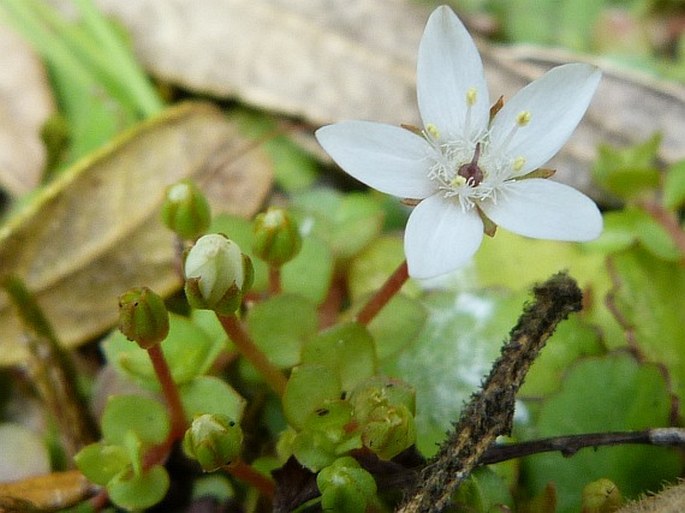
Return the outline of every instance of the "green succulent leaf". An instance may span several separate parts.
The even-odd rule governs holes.
[[[607,252],[616,252],[628,248],[636,243],[640,243],[643,247],[661,259],[671,261],[677,261],[682,258],[682,254],[668,232],[654,219],[642,209],[628,207],[623,210],[606,213],[605,218],[605,228],[599,239],[590,243],[590,247],[599,248]]]
[[[343,390],[350,391],[360,382],[376,373],[377,362],[373,338],[365,327],[355,321],[334,326],[321,332],[305,344],[302,353],[302,362],[306,364],[320,364],[336,372],[340,377]]]
[[[106,404],[101,423],[103,438],[107,444],[120,445],[125,445],[127,434],[132,431],[145,445],[155,445],[163,442],[168,435],[170,426],[166,409],[160,402],[146,397],[135,395],[111,396]]]
[[[164,467],[160,465],[155,465],[139,475],[126,470],[122,472],[109,482],[107,489],[110,499],[117,505],[130,511],[139,511],[153,506],[161,501],[168,491],[170,482],[169,477]]]
[[[329,367],[315,362],[298,366],[293,369],[289,379],[282,399],[283,411],[288,422],[297,429],[302,429],[309,415],[321,407],[328,401],[336,400],[340,398],[342,391],[341,381],[338,373]]]
[[[119,445],[111,445],[101,442],[97,442],[86,446],[75,455],[74,461],[80,471],[92,482],[99,485],[104,486],[118,474],[131,464],[128,452],[125,448]]]
[[[658,365],[641,364],[627,353],[615,353],[600,357],[588,358],[580,361],[570,368],[559,392],[545,401],[538,414],[533,435],[541,438],[566,434],[637,430],[658,426],[668,426],[671,413],[671,398],[666,380]],[[586,484],[601,478],[607,478],[616,483],[626,496],[633,497],[647,490],[658,490],[662,483],[676,478],[680,469],[679,455],[667,449],[644,446],[625,445],[581,451],[569,459],[557,453],[540,454],[522,460],[523,471],[532,495],[539,494],[550,481],[556,483],[558,513],[568,513],[580,511],[581,492]]]
[[[657,153],[661,140],[660,134],[656,134],[645,142],[626,149],[618,149],[605,145],[599,145],[599,157],[596,162],[593,171],[593,175],[597,183],[604,188],[622,199],[633,199],[648,191],[655,189],[659,185],[660,174],[655,165]]]
[[[674,211],[684,207],[685,205],[685,160],[681,160],[669,167],[666,172],[663,187],[663,204],[666,209]]]
[[[247,318],[247,328],[256,344],[268,357],[271,362],[280,367],[286,368],[299,364],[302,347],[307,339],[316,334],[318,327],[318,317],[315,304],[301,296],[285,293],[266,300],[255,305],[249,312]]]
[[[234,389],[221,379],[213,376],[200,376],[182,385],[179,389],[182,403],[188,420],[192,421],[195,416],[202,414],[218,414],[223,415],[237,422],[241,420],[246,403],[245,399],[240,396]]]
[[[354,193],[344,194],[328,189],[314,189],[302,193],[293,198],[293,207],[299,218],[299,223],[301,227],[309,226],[315,235],[328,243],[336,259],[345,260],[354,256],[367,246],[380,234],[383,224],[384,214],[380,203],[369,193]]]
[[[612,256],[611,262],[614,274],[615,286],[609,298],[624,321],[624,329],[630,329],[630,334],[641,353],[650,360],[665,365],[677,396],[681,399],[685,397],[685,360],[683,356],[685,337],[682,327],[683,320],[682,313],[685,306],[685,269],[677,263],[665,262],[639,247]]]
[[[209,337],[206,332],[188,319],[174,314],[170,314],[170,328],[168,336],[161,345],[161,347],[175,382],[179,384],[185,383],[206,372],[214,361],[223,347],[221,341]],[[159,387],[156,375],[147,352],[129,341],[121,333],[113,332],[103,343],[103,348],[108,361],[112,363],[117,371],[133,380],[145,388],[157,390]]]

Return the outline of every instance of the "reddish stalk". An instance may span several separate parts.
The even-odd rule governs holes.
[[[269,293],[272,295],[276,295],[280,293],[282,289],[281,284],[281,274],[280,267],[273,266],[269,266],[269,274],[268,278],[269,282]]]
[[[243,327],[238,318],[234,315],[221,315],[217,313],[217,317],[227,334],[238,350],[257,370],[262,375],[269,386],[281,397],[284,393],[287,382],[285,375],[275,366],[270,362],[262,351],[257,347]]]
[[[398,267],[371,299],[367,303],[357,315],[356,320],[361,324],[365,325],[369,324],[380,311],[401,288],[408,279],[408,267],[405,259]]]
[[[275,492],[275,482],[254,469],[252,466],[240,460],[239,460],[223,467],[224,470],[237,479],[252,486],[258,490],[261,494],[270,499],[273,499]]]
[[[177,387],[173,379],[169,368],[162,352],[160,343],[147,349],[147,350],[159,382],[161,386],[163,394],[166,400],[171,420],[171,432],[169,438],[173,440],[178,440],[184,434],[186,427],[186,423],[184,410]]]

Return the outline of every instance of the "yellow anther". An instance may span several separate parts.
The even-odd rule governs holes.
[[[435,139],[439,139],[440,137],[440,133],[438,129],[434,124],[430,123],[429,122],[426,126],[426,131],[431,137]]]
[[[524,166],[526,162],[526,160],[523,156],[519,156],[514,159],[513,166],[514,171],[517,172],[521,170]]]
[[[516,119],[516,123],[521,127],[525,126],[530,122],[532,115],[529,111],[522,111],[517,115]]]
[[[465,185],[467,183],[467,179],[464,177],[460,175],[455,175],[452,179],[449,184],[450,186],[455,188],[458,187]]]
[[[469,107],[475,105],[475,104],[477,100],[477,89],[473,87],[470,87],[466,93],[466,100],[467,104]]]

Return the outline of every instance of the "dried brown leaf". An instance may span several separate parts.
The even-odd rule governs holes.
[[[248,216],[254,213],[262,203],[271,183],[271,165],[263,151],[241,136],[236,126],[217,109],[205,104],[185,104],[174,108],[132,130],[96,154],[67,171],[44,191],[30,209],[0,228],[0,275],[11,273],[19,275],[36,297],[62,342],[70,348],[109,328],[117,318],[117,296],[130,287],[145,285],[167,295],[181,284],[175,269],[174,237],[161,223],[158,212],[166,185],[184,177],[193,177],[200,185],[227,193],[229,198],[213,203],[213,210]],[[11,364],[23,358],[22,327],[3,292],[0,296],[0,364]]]
[[[40,131],[44,123],[55,110],[54,103],[43,65],[28,43],[5,25],[0,24],[0,71],[0,150],[0,188],[5,188],[11,195],[21,195],[31,190],[39,183],[46,162],[46,153],[40,137]]]
[[[94,491],[93,485],[78,471],[68,471],[66,472],[58,472],[41,476],[24,479],[10,483],[0,484],[0,513],[23,511],[30,511],[34,508],[48,511],[65,508],[83,500],[86,496]]]
[[[238,98],[257,107],[304,118],[315,126],[345,119],[367,119],[398,124],[419,122],[415,97],[415,66],[418,43],[430,10],[406,0],[349,0],[341,3],[322,0],[206,0],[198,4],[182,0],[121,2],[117,0],[97,0],[102,9],[121,20],[132,33],[138,55],[152,74],[196,91]],[[556,177],[589,191],[589,169],[598,142],[628,144],[643,140],[657,130],[665,134],[660,156],[667,164],[685,156],[685,87],[667,84],[599,62],[606,74],[587,116],[569,144],[549,166],[560,170]],[[583,59],[579,56],[529,47],[499,48],[479,42],[494,101],[501,93],[507,97],[554,65]]]

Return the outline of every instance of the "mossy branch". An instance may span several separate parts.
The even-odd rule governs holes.
[[[582,306],[582,294],[574,280],[564,273],[559,273],[534,289],[535,300],[526,307],[517,324],[510,333],[510,337],[479,392],[475,393],[463,411],[451,434],[441,447],[437,455],[423,468],[418,481],[406,495],[396,513],[422,513],[442,511],[448,504],[453,492],[470,474],[498,436],[511,433],[516,394],[521,386],[530,367],[558,324],[572,313],[580,310]]]

